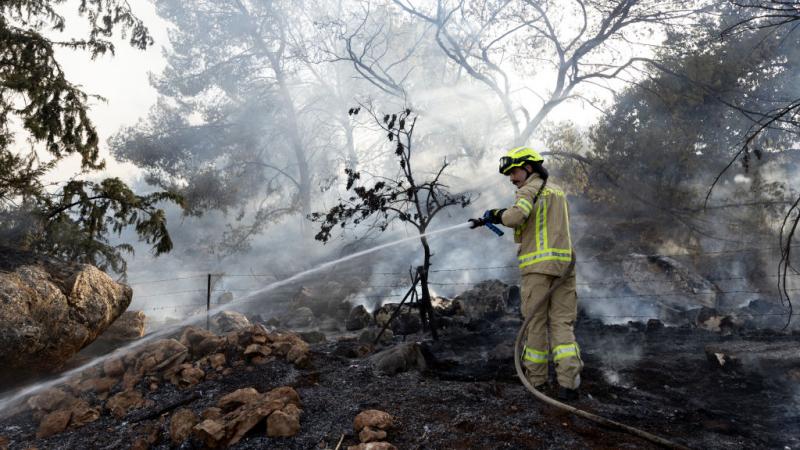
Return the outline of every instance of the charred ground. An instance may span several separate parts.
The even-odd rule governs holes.
[[[38,421],[30,410],[0,421],[0,433],[13,448],[65,449],[70,448],[126,448],[136,443],[154,448],[170,448],[169,418],[177,408],[188,408],[198,414],[216,405],[222,395],[250,386],[262,393],[281,386],[292,386],[300,395],[303,410],[300,433],[290,438],[268,438],[262,422],[231,448],[274,448],[289,449],[334,448],[344,434],[343,447],[359,443],[352,420],[361,410],[378,409],[391,413],[397,420],[386,439],[400,449],[483,448],[650,448],[651,444],[542,405],[523,388],[514,375],[511,347],[520,319],[511,311],[488,320],[469,321],[445,320],[441,339],[433,343],[421,333],[395,337],[377,349],[352,333],[311,345],[309,364],[293,365],[282,359],[234,365],[223,375],[185,387],[165,382],[152,391],[146,378],[134,386],[150,403],[118,419],[104,409],[98,421],[46,438],[36,439]],[[586,365],[581,399],[575,405],[592,412],[647,430],[693,448],[793,448],[800,445],[800,418],[797,407],[798,383],[797,357],[775,357],[768,349],[798,348],[800,335],[760,330],[742,330],[725,335],[691,326],[664,327],[658,322],[609,325],[582,316],[576,329]],[[738,348],[761,348],[756,355],[722,354],[725,348]],[[183,442],[179,448],[203,448],[204,444],[194,436]],[[100,402],[91,392],[81,394],[91,405]],[[394,357],[387,370],[386,354]],[[398,358],[398,349],[411,349]],[[123,390],[118,385],[110,393]]]

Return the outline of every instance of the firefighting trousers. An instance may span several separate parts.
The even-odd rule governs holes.
[[[567,276],[563,284],[555,290],[549,299],[542,298],[558,277],[544,274],[526,274],[522,276],[522,313],[525,318],[532,316],[527,332],[526,343],[522,356],[526,374],[532,385],[536,386],[546,383],[548,376],[548,361],[554,362],[559,385],[571,389],[577,389],[580,384],[580,375],[583,365],[580,355],[580,350],[574,335],[574,324],[577,317],[577,302],[575,270]]]

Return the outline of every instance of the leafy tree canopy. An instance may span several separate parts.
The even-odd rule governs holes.
[[[155,206],[163,200],[182,201],[178,196],[165,192],[141,196],[136,194],[119,179],[112,178],[100,181],[67,180],[56,185],[46,185],[42,179],[65,158],[72,155],[79,155],[84,175],[105,166],[99,156],[98,133],[89,116],[88,94],[69,80],[55,56],[55,48],[66,48],[90,52],[92,58],[115,51],[110,39],[116,31],[128,38],[132,46],[143,50],[154,42],[144,24],[133,14],[126,0],[80,0],[77,11],[89,24],[89,35],[81,39],[55,40],[51,37],[65,31],[67,21],[58,11],[64,0],[7,0],[0,3],[0,239],[7,243],[121,272],[126,270],[122,252],[133,250],[128,244],[113,245],[109,240],[109,232],[120,233],[126,226],[133,226],[141,238],[152,245],[156,255],[168,251],[172,246],[163,211]]]

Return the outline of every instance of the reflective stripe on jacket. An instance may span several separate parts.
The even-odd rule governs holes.
[[[572,247],[570,235],[568,206],[565,194],[558,186],[549,181],[534,205],[534,198],[542,183],[542,179],[536,174],[532,174],[521,188],[517,190],[515,203],[504,212],[502,218],[503,225],[514,228],[515,242],[520,244],[518,252],[518,263],[522,273],[538,273],[550,275],[560,275],[569,263],[571,257]]]

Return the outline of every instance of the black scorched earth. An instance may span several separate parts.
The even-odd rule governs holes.
[[[452,304],[441,306],[440,337],[436,343],[416,328],[414,311],[402,311],[380,342],[373,345],[382,315],[360,318],[369,323],[352,325],[359,318],[350,313],[346,325],[358,331],[289,332],[276,320],[260,323],[258,317],[215,324],[217,333],[198,328],[181,329],[168,339],[154,340],[122,358],[110,358],[58,386],[37,393],[25,400],[0,422],[2,447],[48,449],[197,448],[226,447],[241,449],[391,449],[651,448],[652,444],[620,432],[606,429],[537,402],[515,378],[511,346],[521,319],[507,293],[501,296],[507,311],[476,318],[460,314]],[[698,315],[672,327],[656,321],[608,325],[581,315],[577,328],[586,364],[581,399],[573,403],[580,408],[646,430],[692,448],[800,448],[798,335],[741,327],[716,332],[698,326]],[[475,288],[483,292],[506,287],[494,282]]]

